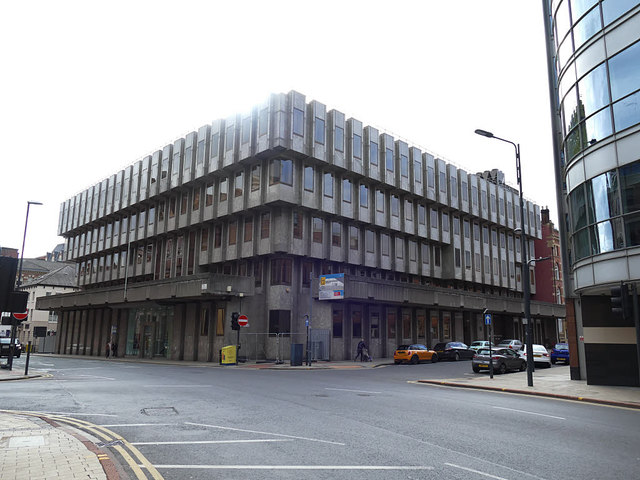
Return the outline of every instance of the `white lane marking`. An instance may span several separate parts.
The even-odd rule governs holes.
[[[239,470],[434,470],[433,466],[387,466],[365,465],[153,465],[158,469],[216,469]],[[138,466],[144,468],[143,464]]]
[[[350,392],[361,393],[380,394],[383,392],[372,391],[356,390],[351,389],[335,388],[328,388],[327,386],[326,390],[341,391]]]
[[[248,443],[257,443],[280,442],[290,442],[295,441],[292,439],[251,439],[247,440],[222,440],[200,441],[178,441],[156,442],[130,442],[131,445],[179,445],[202,444],[225,444]]]
[[[503,477],[501,477],[493,475],[487,473],[472,469],[449,463],[445,463],[445,465],[461,469],[470,472],[474,473],[491,478],[498,480],[508,480]]]
[[[154,426],[166,426],[179,425],[177,424],[164,424],[160,423],[160,424],[151,423],[147,424],[143,423],[140,423],[136,424],[101,424],[98,426],[107,428],[118,427],[133,427]]]
[[[101,416],[112,417],[116,417],[119,415],[111,414],[90,413],[70,412],[72,413],[66,412],[28,412],[31,413],[38,413],[56,415],[67,416],[71,417],[78,416]]]
[[[111,380],[115,380],[115,378],[102,376],[94,375],[76,375],[76,377],[86,377],[100,379]],[[64,380],[63,378],[62,380]]]
[[[143,385],[143,387],[148,388],[209,388],[213,386],[211,385],[202,385],[198,384],[188,385],[177,385],[173,384],[169,385],[157,384],[151,384],[147,385]]]
[[[336,445],[344,446],[345,444],[340,442],[336,442],[318,439],[297,436],[267,432],[258,431],[243,429],[221,426],[187,422],[184,424],[191,425],[211,428],[215,428],[224,430],[237,431],[249,433],[253,433],[276,436],[289,438],[303,440],[313,441],[321,443],[326,443]]]
[[[510,411],[527,414],[540,416],[557,419],[564,420],[566,420],[566,418],[562,417],[544,414],[515,409],[496,406],[493,406],[492,408]]]

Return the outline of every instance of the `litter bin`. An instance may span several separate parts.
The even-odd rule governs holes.
[[[226,346],[221,349],[221,359],[220,361],[221,365],[237,365],[236,346],[231,344],[230,346]]]
[[[303,344],[291,344],[291,358],[290,362],[291,366],[301,366],[303,362]]]

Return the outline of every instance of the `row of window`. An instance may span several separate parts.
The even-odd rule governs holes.
[[[570,229],[573,236],[573,254],[574,260],[614,250],[640,245],[640,162],[635,162],[599,175],[578,186],[569,194],[570,218]]]

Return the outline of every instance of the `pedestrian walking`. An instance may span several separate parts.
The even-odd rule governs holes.
[[[365,361],[364,354],[364,350],[367,348],[363,338],[361,339],[359,343],[357,345],[357,354],[354,360],[355,362],[360,356],[360,361]]]
[[[111,342],[108,341],[106,345],[105,354],[105,358],[109,358],[111,351]]]
[[[117,357],[118,350],[118,346],[117,342],[114,341],[111,346],[111,349],[112,357]]]

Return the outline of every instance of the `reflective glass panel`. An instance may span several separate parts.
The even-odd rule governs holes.
[[[572,222],[572,231],[575,231],[587,225],[586,208],[586,204],[584,192],[584,187],[581,185],[573,191],[570,195],[571,216]]]
[[[578,89],[580,101],[580,105],[583,110],[583,114],[585,117],[589,116],[593,113],[609,103],[608,89],[605,88],[607,84],[606,65],[603,63],[592,71],[579,81],[578,85]]]
[[[590,181],[588,188],[588,192],[590,199],[589,212],[590,221],[597,222],[619,215],[620,211],[617,192],[617,172],[611,171],[594,178]]]
[[[569,132],[573,127],[579,123],[580,118],[577,107],[578,107],[576,90],[575,85],[569,92],[563,101],[562,106],[562,113],[564,121],[565,128],[565,132]]]
[[[611,83],[612,100],[615,101],[628,94],[633,92],[639,88],[640,68],[640,42],[636,42],[635,44],[616,55],[609,60],[610,79]]]
[[[323,119],[315,117],[315,142],[317,143],[324,144],[325,140],[325,123]]]
[[[587,145],[592,145],[612,134],[612,124],[611,120],[610,107],[607,107],[586,120],[585,122],[586,138]],[[585,141],[583,138],[583,145]]]
[[[635,162],[635,163],[621,167],[620,170],[620,176],[621,192],[623,213],[630,213],[640,210],[640,162]]]
[[[353,154],[354,158],[361,158],[362,156],[362,139],[360,135],[354,134],[353,139]]]
[[[636,246],[640,245],[640,215],[632,215],[625,217],[625,222],[626,244],[627,247]]]
[[[576,50],[591,37],[601,30],[601,20],[599,8],[594,8],[575,26],[573,31],[574,35],[574,42]]]
[[[578,260],[585,257],[589,256],[590,254],[589,234],[588,229],[583,229],[576,233],[573,238],[575,259]]]
[[[609,24],[618,18],[624,13],[630,10],[634,7],[638,5],[637,0],[602,0],[602,7],[604,22],[605,26]]]
[[[566,0],[560,3],[559,7],[554,16],[556,25],[557,38],[561,41],[569,30],[570,29],[569,4],[568,0]]]
[[[302,109],[293,108],[293,134],[301,136],[304,134],[304,115]]]
[[[587,12],[591,7],[597,3],[597,0],[571,0],[571,12],[572,18],[574,22]]]
[[[613,235],[610,221],[606,221],[596,225],[595,228],[594,249],[593,247],[594,253],[603,253],[614,250],[613,241]]]
[[[615,129],[617,133],[629,127],[640,123],[640,92],[635,92],[637,93],[624,98],[613,105],[613,110]]]

